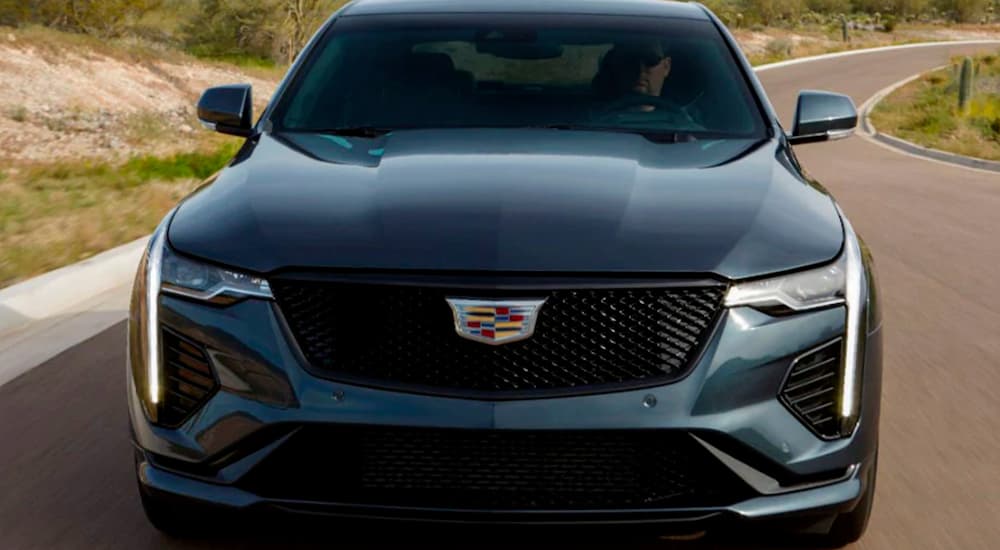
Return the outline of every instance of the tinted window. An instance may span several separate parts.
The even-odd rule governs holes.
[[[618,22],[609,26],[608,18],[574,17],[571,23],[543,17],[505,19],[502,24],[455,15],[441,18],[432,25],[396,21],[380,26],[377,17],[358,17],[364,24],[338,21],[314,50],[271,117],[278,131],[319,131],[356,127],[401,128],[561,126],[710,134],[717,137],[760,137],[764,131],[763,120],[744,79],[720,33],[707,21],[661,19],[652,24],[647,17],[631,26]]]

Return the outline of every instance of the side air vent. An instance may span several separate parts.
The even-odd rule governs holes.
[[[840,436],[840,429],[838,408],[841,390],[842,339],[837,339],[811,351],[795,359],[784,384],[780,396],[783,403],[816,434],[825,439],[833,439]]]
[[[163,353],[163,399],[159,413],[159,423],[168,426],[177,426],[185,421],[212,396],[219,386],[205,352],[198,344],[165,328],[162,333]]]

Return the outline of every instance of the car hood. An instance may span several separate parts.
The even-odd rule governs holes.
[[[245,147],[230,166],[180,206],[169,228],[169,243],[179,252],[265,275],[280,269],[385,269],[512,272],[715,274],[727,278],[751,277],[818,264],[836,258],[844,241],[841,220],[830,196],[797,175],[778,141],[710,140],[662,144],[635,134],[555,130],[404,130],[374,139],[305,134],[263,135]]]

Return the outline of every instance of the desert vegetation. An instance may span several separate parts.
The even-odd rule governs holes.
[[[880,103],[872,114],[872,122],[879,131],[928,147],[980,158],[1000,161],[1000,53],[971,58],[955,58],[949,68],[930,73],[899,89]]]
[[[262,63],[288,63],[300,50],[316,27],[347,0],[0,0],[0,25],[19,26],[34,24],[109,39],[129,38],[183,50],[198,56]],[[762,30],[772,28],[824,31],[832,38],[850,41],[855,32],[895,32],[900,26],[957,23],[993,24],[1000,16],[1000,0],[703,0],[733,29]],[[770,47],[775,52],[791,55],[779,42]]]
[[[299,52],[318,25],[346,0],[6,0],[0,0],[0,25],[37,25],[109,39],[131,38],[179,49],[204,57],[225,58],[268,63],[287,63]]]

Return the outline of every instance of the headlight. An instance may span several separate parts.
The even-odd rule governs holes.
[[[170,213],[152,235],[145,257],[143,294],[144,316],[142,322],[144,341],[145,380],[148,402],[153,406],[147,408],[155,419],[155,409],[161,398],[161,366],[162,354],[160,342],[159,299],[161,292],[221,305],[229,304],[248,297],[273,299],[268,282],[261,278],[182,257],[172,251],[166,243],[166,231],[174,213]]]
[[[180,256],[164,246],[162,255],[161,274],[161,288],[163,292],[215,303],[227,304],[248,297],[255,297],[269,299],[273,298],[268,282],[261,278],[210,265]]]
[[[836,262],[820,268],[774,278],[737,284],[731,287],[726,296],[726,307],[748,306],[771,312],[803,311],[845,303],[847,260],[845,253]]]
[[[853,433],[860,415],[861,371],[864,361],[864,346],[867,336],[867,327],[863,316],[865,309],[865,274],[860,244],[848,220],[840,210],[844,226],[845,244],[841,256],[831,264],[818,268],[763,280],[738,283],[730,287],[725,302],[727,307],[747,306],[774,314],[797,312],[843,304],[847,310],[840,397],[841,432],[846,437]]]

